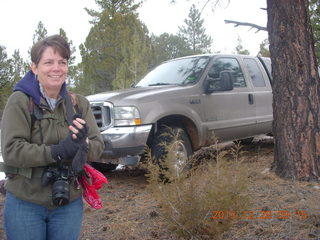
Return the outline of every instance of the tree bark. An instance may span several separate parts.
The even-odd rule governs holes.
[[[320,174],[320,117],[319,113],[320,101],[319,97],[320,87],[320,82],[317,70],[317,65],[314,48],[314,43],[310,20],[308,13],[308,0],[267,0],[268,22],[268,28],[272,65],[273,87],[273,113],[274,117],[273,132],[275,141],[274,162],[273,166],[277,175],[284,178],[288,178],[296,180],[319,180]]]

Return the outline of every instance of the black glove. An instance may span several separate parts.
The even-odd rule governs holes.
[[[53,145],[51,145],[51,150],[52,158],[57,161],[62,160],[73,159],[77,152],[79,148],[80,147],[78,143],[75,142],[72,138],[72,134],[70,133],[67,137],[59,142],[59,144]]]
[[[82,170],[84,166],[87,161],[88,145],[86,142],[87,141],[84,141],[78,145],[80,146],[77,152],[72,161],[72,169],[74,170],[75,174],[77,174],[82,171]]]
[[[82,171],[83,167],[87,161],[88,145],[86,141],[86,140],[88,136],[88,132],[89,128],[86,124],[82,124],[83,127],[80,129],[73,124],[72,126],[76,128],[78,131],[77,135],[76,133],[77,138],[72,140],[75,142],[79,145],[79,149],[78,150],[72,161],[72,168],[76,174],[80,173]],[[80,118],[82,117],[78,114],[74,114],[73,116],[73,120],[75,120],[76,118]]]
[[[77,138],[72,140],[76,141],[74,142],[81,143],[86,140],[86,139],[88,135],[89,127],[85,124],[81,125],[84,127],[80,129],[78,128],[73,124],[71,125],[78,130],[78,133],[74,135],[78,136],[77,137]],[[73,115],[73,120],[75,120],[77,118],[81,118],[81,116],[77,113]]]

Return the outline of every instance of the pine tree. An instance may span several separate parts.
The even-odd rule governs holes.
[[[77,69],[77,65],[75,64],[76,56],[75,57],[76,49],[74,45],[73,46],[73,41],[68,39],[66,32],[61,28],[59,30],[59,35],[61,36],[69,43],[71,54],[70,58],[68,62],[69,65],[68,74],[67,84],[70,88],[71,85],[73,85],[73,81],[75,78]]]
[[[47,30],[44,26],[44,25],[40,20],[37,26],[37,30],[36,28],[34,35],[33,33],[33,42],[32,46],[33,45],[37,42],[45,38],[46,36],[47,38]],[[33,47],[30,47],[28,52],[29,58],[30,60],[31,58],[31,48]],[[27,65],[29,69],[31,64],[31,63],[29,59]]]
[[[242,42],[242,38],[241,40],[240,36],[238,36],[237,41],[238,43],[235,49],[235,53],[237,54],[246,55],[250,55],[250,54],[249,50],[243,48]]]
[[[105,90],[109,90],[129,87],[133,82],[144,74],[147,70],[152,61],[152,51],[151,44],[147,29],[140,21],[135,11],[139,5],[133,3],[133,1],[115,0],[104,0],[95,2],[101,7],[101,12],[86,10],[94,18],[93,25],[86,39],[85,43],[81,45],[80,50],[81,48],[83,78],[82,82],[77,83],[78,88],[84,90],[84,86],[90,90],[86,93],[94,93]]]
[[[7,54],[6,49],[4,46],[0,45],[0,89],[2,93],[2,89],[9,84],[10,84],[12,78],[11,76],[12,68],[10,59],[8,59],[8,55]]]
[[[260,49],[258,55],[258,56],[263,57],[270,57],[269,44],[269,43],[268,39],[263,40],[260,44]]]
[[[187,42],[180,36],[166,33],[164,33],[159,36],[152,35],[151,39],[153,47],[154,47],[155,51],[156,60],[156,64],[158,64],[164,61],[176,58],[193,54],[193,53],[188,46]]]
[[[8,57],[5,47],[0,45],[0,93],[1,91],[0,98],[0,118],[8,97],[12,91],[11,87],[12,79],[12,68],[11,61]]]
[[[318,0],[310,0],[310,4],[309,6],[311,25],[312,27],[315,44],[315,49],[317,57],[318,63],[319,65],[320,61],[320,23],[319,25],[320,19],[320,1]]]
[[[318,181],[320,176],[319,145],[320,111],[319,113],[320,99],[319,93],[320,85],[319,77],[317,71],[317,62],[314,49],[314,43],[309,14],[308,9],[308,1],[304,0],[267,0],[268,12],[268,29],[272,64],[273,86],[273,116],[274,120],[273,131],[275,142],[274,153],[275,151],[274,167],[276,174],[282,177],[297,180],[314,180]]]
[[[12,87],[25,75],[26,71],[25,66],[26,64],[20,55],[20,51],[19,50],[15,50],[13,54],[10,62],[11,66],[11,83],[10,83]]]
[[[184,22],[186,26],[183,26],[179,27],[179,35],[183,37],[188,44],[190,49],[192,50],[193,54],[198,54],[210,52],[210,48],[212,43],[212,38],[209,36],[205,34],[205,29],[203,26],[204,19],[201,19],[201,14],[198,9],[197,10],[194,4],[193,4],[190,9],[189,15],[188,16],[189,18],[184,20]]]
[[[36,31],[35,29],[35,34],[33,36],[33,44],[34,44],[39,41],[45,38],[46,36],[47,38],[47,30],[44,26],[44,24],[40,21],[38,24]]]

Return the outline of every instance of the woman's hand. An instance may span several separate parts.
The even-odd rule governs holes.
[[[72,168],[76,174],[77,174],[82,171],[83,167],[87,161],[88,146],[89,142],[88,137],[88,126],[87,126],[85,121],[82,119],[74,115],[74,119],[72,124],[69,128],[72,134],[72,137],[73,141],[79,145],[79,150],[74,157],[72,161]]]
[[[69,130],[73,133],[72,136],[73,139],[77,141],[82,141],[85,137],[85,139],[88,144],[88,136],[87,138],[88,131],[88,127],[86,124],[85,120],[84,120],[80,118],[75,118],[73,121],[73,125],[69,126]]]

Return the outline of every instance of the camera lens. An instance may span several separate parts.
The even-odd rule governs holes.
[[[59,206],[63,206],[69,203],[69,197],[70,193],[69,190],[69,185],[68,181],[62,180],[58,180],[54,182],[52,188],[52,198],[54,205]]]

